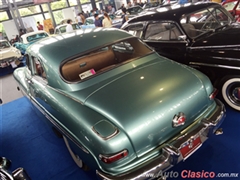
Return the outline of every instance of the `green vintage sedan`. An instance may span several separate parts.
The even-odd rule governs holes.
[[[55,133],[63,138],[72,157],[79,167],[84,169],[89,168],[96,170],[97,177],[104,179],[144,179],[151,174],[159,173],[160,170],[165,171],[179,162],[188,158],[193,153],[213,134],[221,134],[223,130],[219,128],[225,117],[225,109],[223,104],[215,98],[216,92],[208,78],[200,72],[190,67],[175,62],[159,55],[139,39],[122,30],[112,29],[96,28],[94,29],[78,30],[74,32],[53,36],[39,41],[30,46],[26,52],[26,67],[19,68],[14,71],[14,76],[21,90],[52,127]]]

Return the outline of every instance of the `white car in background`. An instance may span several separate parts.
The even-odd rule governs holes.
[[[16,68],[24,64],[22,62],[23,58],[23,55],[22,57],[21,51],[14,47],[6,40],[0,40],[0,71],[2,68],[6,68],[10,66],[13,68]]]
[[[79,25],[78,23],[72,23],[73,30],[84,29],[91,28],[95,28],[95,25],[93,24],[87,24],[89,25],[85,24],[80,26]],[[61,34],[66,32],[66,28],[67,24],[66,23],[64,24],[58,25],[54,30],[54,34]]]
[[[42,39],[51,36],[46,31],[40,30],[38,31],[30,32],[22,35],[20,38],[19,42],[14,43],[14,46],[21,51],[22,54],[25,54],[26,49],[32,44]]]

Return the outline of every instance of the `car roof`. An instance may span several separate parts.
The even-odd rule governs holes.
[[[152,21],[163,20],[178,20],[180,19],[182,15],[188,14],[201,9],[208,8],[212,6],[218,6],[222,8],[222,7],[220,4],[212,2],[199,2],[197,3],[188,3],[183,5],[177,4],[171,6],[161,7],[155,9],[154,13],[145,14],[140,16],[137,16],[128,21],[130,22],[129,23],[141,21],[152,20]]]
[[[35,35],[33,34],[47,33],[48,34],[46,31],[42,30],[37,30],[39,31],[30,32],[22,35],[21,37],[24,38],[28,36]]]
[[[40,57],[45,62],[47,62],[46,65],[54,67],[59,68],[60,64],[65,60],[74,58],[78,56],[82,53],[86,53],[91,51],[92,49],[101,47],[105,44],[108,44],[125,38],[132,37],[129,33],[123,30],[112,28],[92,28],[94,29],[75,30],[77,31],[57,35],[53,35],[36,42],[27,49],[27,52],[29,52],[33,55]]]
[[[55,27],[55,29],[58,28],[62,27],[67,26],[67,23],[66,23],[59,25]],[[72,25],[77,24],[79,23],[73,22]]]

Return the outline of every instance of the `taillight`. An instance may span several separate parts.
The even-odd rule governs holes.
[[[128,155],[128,151],[126,150],[124,150],[116,154],[112,155],[104,155],[100,154],[99,156],[100,160],[104,162],[105,163],[109,164],[114,162],[127,156]]]
[[[214,99],[218,93],[218,90],[214,88],[213,92],[211,93],[209,97],[210,99]]]

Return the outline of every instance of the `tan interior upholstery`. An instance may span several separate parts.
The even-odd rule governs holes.
[[[84,56],[75,60],[70,61],[63,65],[61,71],[64,78],[69,81],[76,81],[80,80],[79,74],[81,74],[92,69],[97,73],[97,71],[102,70],[100,69],[105,68],[114,64],[115,62],[114,54],[112,50],[109,50],[100,52],[90,55]]]
[[[189,24],[182,24],[183,29],[184,29],[188,36],[190,36],[192,38],[197,36],[197,32],[194,26],[193,25],[188,23]]]

